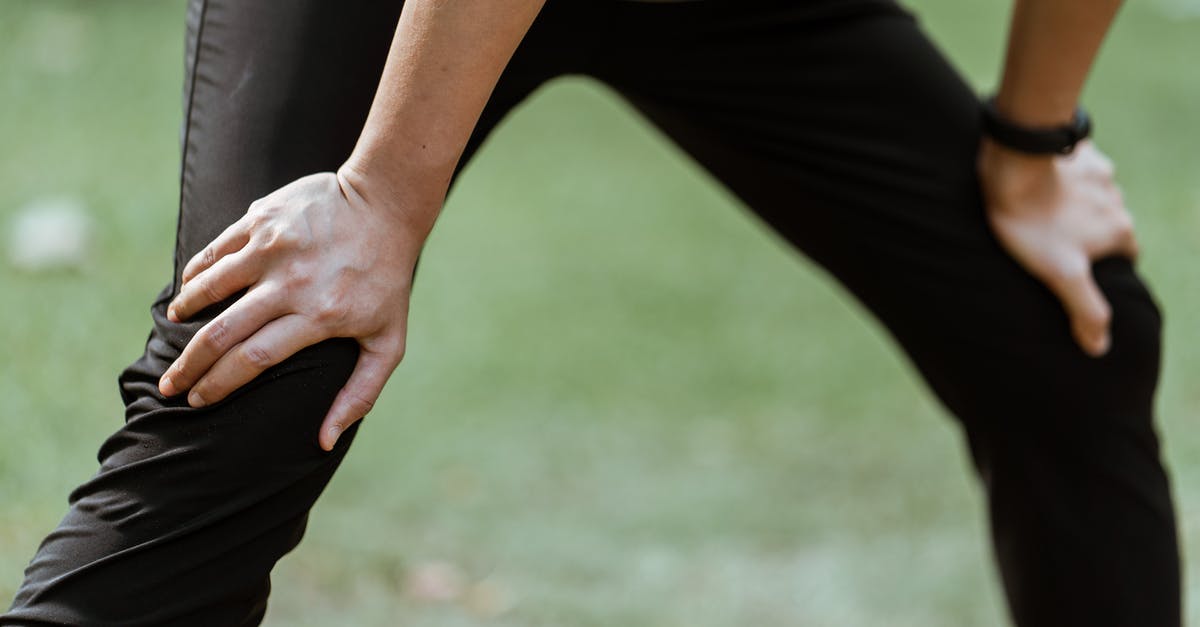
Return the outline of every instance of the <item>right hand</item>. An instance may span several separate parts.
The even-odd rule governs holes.
[[[200,330],[159,381],[160,392],[169,397],[189,390],[188,403],[197,407],[212,404],[301,349],[332,337],[356,338],[361,352],[352,375],[333,401],[317,437],[322,449],[331,450],[340,433],[371,410],[389,376],[403,358],[412,275],[418,254],[431,225],[416,224],[408,217],[425,212],[406,212],[391,193],[373,193],[364,177],[345,167],[337,173],[327,172],[305,176],[253,203],[247,213],[191,259],[183,271],[181,289],[168,308],[169,320],[182,321],[246,288],[247,292]],[[425,202],[442,202],[443,198],[426,195]]]
[[[1091,261],[1116,253],[1135,260],[1138,250],[1131,217],[1115,182],[1113,164],[1089,141],[1081,142],[1069,156],[1032,156],[1014,152],[984,138],[979,155],[978,167],[990,226],[1001,244],[1024,268],[1050,288],[1061,301],[1068,316],[1076,342],[1090,355],[1098,357],[1107,352],[1111,341],[1110,334],[1111,308],[1092,275]]]

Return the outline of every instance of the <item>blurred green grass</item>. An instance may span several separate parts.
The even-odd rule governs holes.
[[[414,296],[408,355],[312,518],[306,541],[276,569],[271,625],[1000,625],[1005,615],[986,544],[983,508],[956,429],[881,331],[831,282],[759,225],[723,190],[596,83],[569,77],[545,87],[502,125],[459,182],[426,250]],[[0,0],[0,225],[32,198],[65,194],[85,199],[98,219],[98,245],[92,266],[82,272],[28,275],[0,263],[0,598],[9,599],[37,542],[62,516],[67,491],[94,471],[97,446],[123,419],[114,377],[139,354],[148,326],[147,307],[168,276],[176,206],[183,2]],[[1189,566],[1200,558],[1200,435],[1189,427],[1200,401],[1198,341],[1189,328],[1200,316],[1199,126],[1200,78],[1194,71],[1196,21],[1171,20],[1149,2],[1127,6],[1092,78],[1086,98],[1098,121],[1098,143],[1114,157],[1145,248],[1140,267],[1166,307],[1167,364],[1158,404]],[[982,0],[911,1],[938,42],[981,89],[995,81],[1006,6]],[[511,609],[489,619],[458,605],[418,603],[402,594],[406,572],[431,560],[446,560],[502,591]]]

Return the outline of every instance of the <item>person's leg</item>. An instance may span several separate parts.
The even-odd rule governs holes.
[[[601,53],[597,77],[613,86],[790,242],[832,274],[885,325],[948,409],[960,419],[989,502],[995,551],[1013,618],[1024,627],[1073,625],[1168,626],[1180,624],[1180,579],[1174,511],[1153,422],[1153,399],[1159,372],[1161,312],[1128,260],[1112,257],[1093,264],[1097,280],[1114,309],[1112,350],[1100,360],[1087,357],[1073,342],[1063,309],[1051,294],[1004,253],[988,229],[973,166],[979,135],[976,97],[904,12],[885,0],[771,1],[756,3],[618,4],[610,23],[622,35]]]
[[[153,328],[143,356],[120,375],[121,394],[127,406],[126,422],[99,450],[100,471],[71,494],[69,512],[37,550],[9,612],[0,618],[3,625],[256,625],[264,615],[272,565],[300,541],[309,511],[344,456],[355,431],[345,434],[331,454],[317,448],[316,433],[324,414],[355,363],[358,346],[351,340],[331,340],[303,350],[221,402],[202,409],[189,409],[182,398],[163,399],[156,390],[157,379],[201,326],[221,309],[217,306],[184,325],[167,321],[164,308],[174,294],[174,279],[152,305]],[[398,1],[194,0],[189,5],[181,202],[175,264],[175,280],[186,260],[242,214],[253,200],[305,174],[337,168],[352,148],[371,101],[401,6]],[[472,138],[463,163],[505,113],[545,80],[568,69],[584,43],[565,22],[578,12],[561,2],[548,5],[501,79]]]

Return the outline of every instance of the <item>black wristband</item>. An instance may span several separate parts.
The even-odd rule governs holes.
[[[1091,119],[1083,109],[1077,107],[1072,121],[1066,125],[1054,127],[1031,127],[1018,124],[1001,116],[997,111],[992,97],[981,101],[982,132],[999,144],[1017,151],[1034,154],[1070,154],[1078,142],[1088,137],[1092,130]]]

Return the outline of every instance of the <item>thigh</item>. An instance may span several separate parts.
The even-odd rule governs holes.
[[[305,349],[219,403],[200,409],[188,408],[182,398],[165,399],[157,393],[157,380],[198,329],[223,308],[217,305],[185,324],[169,322],[164,314],[185,261],[242,214],[253,200],[296,178],[317,171],[335,169],[350,152],[367,113],[401,7],[398,1],[193,0],[189,5],[181,199],[174,276],[152,306],[153,327],[143,356],[119,376],[126,409],[126,423],[100,447],[98,474],[71,493],[67,515],[39,547],[13,605],[0,623],[161,625],[166,624],[227,625],[256,624],[264,614],[273,564],[300,541],[309,511],[344,456],[356,430],[345,434],[331,454],[316,447],[316,432],[326,410],[353,368],[359,350],[353,340],[333,339]],[[568,40],[558,23],[576,14],[557,2],[539,20],[499,82],[470,141],[464,162],[506,112],[544,81],[565,69],[572,55],[548,53]]]
[[[624,3],[612,23],[622,30],[621,45],[604,51],[598,74],[742,199],[756,215],[833,276],[886,327],[946,407],[961,421],[990,503],[996,552],[1016,620],[1023,625],[1062,624],[1088,615],[1094,624],[1177,624],[1179,607],[1178,564],[1172,504],[1152,418],[1160,355],[1161,311],[1130,261],[1115,256],[1097,261],[1092,268],[1114,311],[1112,350],[1100,360],[1088,357],[1074,344],[1064,311],[1053,295],[1005,254],[987,226],[974,166],[979,135],[977,98],[921,31],[912,16],[888,0],[767,1],[750,6],[708,2],[645,6]]]
[[[182,145],[181,200],[175,256],[175,281],[187,260],[245,212],[251,202],[304,175],[337,169],[352,151],[370,107],[403,2],[399,0],[357,0],[337,2],[270,0],[192,0],[190,4]],[[575,8],[570,2],[548,1],[498,82],[461,157],[456,175],[495,126],[517,104],[550,78],[576,69],[586,55],[591,38],[580,36],[590,10],[588,1]]]
[[[754,214],[836,279],[884,325],[933,380],[937,392],[957,413],[1004,421],[1010,428],[1034,417],[1007,414],[1015,400],[1004,389],[969,406],[955,395],[960,381],[942,386],[941,381],[986,373],[1027,386],[1026,394],[1059,396],[1079,392],[1079,410],[1146,414],[1153,385],[1105,387],[1123,370],[1142,380],[1157,373],[1160,309],[1129,260],[1115,256],[1097,261],[1092,268],[1116,310],[1114,348],[1106,359],[1089,359],[1072,341],[1065,312],[1053,294],[1005,253],[988,227],[974,169],[979,138],[977,97],[915,24],[914,17],[888,0],[765,1],[750,8],[702,2],[624,8],[649,19],[621,19],[633,25],[598,74],[741,199]],[[1140,405],[1089,402],[1094,394],[1139,398]]]

